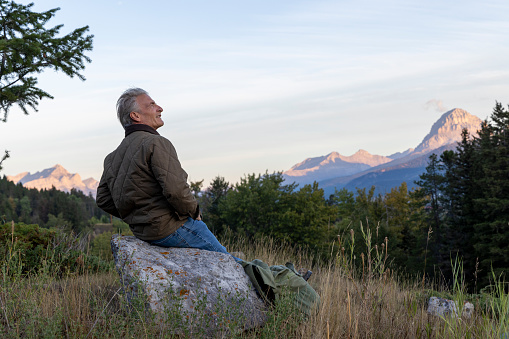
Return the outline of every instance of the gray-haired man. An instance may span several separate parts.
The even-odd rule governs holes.
[[[117,101],[117,115],[125,131],[125,137],[116,150],[109,154],[104,161],[104,171],[97,192],[97,205],[102,209],[128,223],[134,235],[138,238],[155,245],[167,247],[192,247],[219,252],[228,253],[202,221],[199,206],[191,192],[187,180],[187,175],[180,165],[175,149],[170,141],[160,135],[156,130],[165,124],[161,117],[163,110],[143,89],[133,88],[125,91]]]

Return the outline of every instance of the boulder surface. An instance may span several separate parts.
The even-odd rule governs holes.
[[[228,331],[232,329],[247,329],[263,325],[266,319],[265,315],[266,309],[264,303],[258,296],[243,268],[228,254],[190,248],[167,248],[155,246],[131,236],[113,235],[111,242],[112,250],[123,287],[128,299],[132,305],[141,300],[143,305],[157,315],[159,320],[169,322],[174,333],[187,333]]]

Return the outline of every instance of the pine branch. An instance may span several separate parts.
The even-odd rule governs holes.
[[[85,53],[92,50],[93,35],[85,35],[90,30],[88,26],[78,28],[61,37],[57,37],[63,25],[59,25],[49,28],[44,27],[60,8],[56,8],[40,13],[31,11],[33,4],[26,5],[18,4],[12,1],[0,0],[0,28],[3,35],[0,38],[0,54],[2,54],[0,69],[0,110],[4,115],[3,119],[5,123],[10,108],[14,105],[19,106],[24,114],[28,114],[28,107],[37,111],[38,102],[43,98],[53,98],[50,94],[35,86],[38,80],[32,74],[41,72],[48,68],[63,73],[72,78],[75,76],[82,80],[86,80],[84,76],[80,73],[91,60]]]
[[[5,150],[5,153],[0,161],[0,170],[2,170],[2,166],[1,166],[4,161],[5,160],[10,157],[9,152],[10,151]]]

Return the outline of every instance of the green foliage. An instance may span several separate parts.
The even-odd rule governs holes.
[[[63,214],[61,211],[58,215],[57,217],[50,213],[48,215],[48,220],[46,224],[45,223],[45,227],[50,228],[61,228],[69,230],[73,229],[72,228],[72,223],[64,219]]]
[[[94,256],[109,261],[113,260],[110,241],[113,234],[120,234],[126,236],[134,236],[128,225],[120,219],[114,217],[110,220],[107,216],[103,216],[100,218],[92,217],[88,222],[89,228],[94,231],[89,236],[90,244],[89,253]]]
[[[501,104],[497,103],[491,116],[491,121],[482,127],[479,138],[475,140],[478,154],[477,160],[480,174],[476,179],[480,188],[472,201],[479,206],[479,218],[474,226],[474,237],[476,241],[474,247],[479,257],[481,268],[488,272],[491,266],[497,275],[509,271],[509,250],[507,245],[509,241],[509,151],[509,111],[503,108]]]
[[[426,172],[421,175],[420,180],[415,183],[420,186],[424,196],[428,197],[428,201],[431,206],[432,216],[430,220],[436,230],[440,230],[441,220],[440,221],[441,203],[441,193],[444,191],[445,179],[443,172],[443,167],[440,163],[437,155],[433,153],[430,155],[428,165],[426,168]]]
[[[221,208],[222,204],[231,188],[230,184],[226,181],[224,177],[217,176],[211,183],[209,188],[206,189],[203,196],[199,200],[204,219],[206,219],[213,232],[224,232],[223,225],[225,225],[226,221],[222,219]]]
[[[285,203],[296,185],[282,185],[284,179],[280,173],[270,174],[266,173],[265,175],[259,175],[251,174],[241,179],[240,183],[236,184],[234,189],[227,195],[222,207],[224,219],[232,230],[239,231],[251,237],[257,234],[271,234],[278,225],[279,216],[285,207]]]
[[[204,180],[200,180],[202,181],[191,182],[190,184],[190,188],[192,192],[196,199],[197,198],[199,197],[199,194],[203,185]]]
[[[37,87],[37,78],[32,75],[47,69],[52,69],[63,73],[70,77],[76,76],[82,80],[86,80],[80,72],[85,68],[85,62],[92,62],[84,53],[92,50],[93,35],[85,35],[88,30],[88,26],[77,29],[61,37],[58,36],[63,25],[58,25],[51,28],[44,27],[60,8],[56,8],[40,13],[32,11],[33,3],[26,5],[18,4],[12,1],[0,0],[0,27],[1,31],[0,46],[0,110],[3,114],[3,122],[7,120],[8,112],[13,105],[18,105],[24,113],[28,114],[28,107],[37,110],[38,101],[44,98],[53,98],[50,94]]]
[[[72,273],[77,273],[103,271],[111,269],[111,264],[102,260],[98,257],[86,255],[80,248],[79,239],[72,235],[66,234],[61,230],[40,228],[38,225],[18,223],[19,224],[8,224],[0,225],[0,261],[5,263],[1,273],[5,275],[16,274],[20,274],[25,275],[51,271],[53,274],[62,275]]]
[[[219,202],[214,201],[210,205],[213,209],[211,214],[216,217],[211,222],[218,221],[223,225],[212,225],[217,229],[228,227],[234,231],[245,235],[249,238],[268,235],[303,246],[308,246],[317,250],[325,250],[328,246],[328,241],[334,237],[335,233],[334,224],[337,214],[335,207],[327,204],[323,196],[323,190],[318,188],[318,184],[308,185],[296,191],[297,184],[284,185],[284,179],[281,173],[267,174],[263,175],[249,175],[245,177],[232,189],[227,191],[228,184],[218,181],[215,189],[211,193]]]
[[[91,254],[105,260],[113,260],[111,249],[111,243],[110,243],[112,235],[116,233],[112,232],[106,232],[99,235],[94,238],[91,244],[90,254]]]
[[[278,238],[288,240],[292,243],[313,248],[320,249],[324,252],[328,249],[330,241],[334,238],[337,233],[334,223],[337,217],[337,211],[335,207],[326,203],[322,189],[318,188],[318,182],[311,185],[306,185],[297,191],[292,191],[286,201],[286,205],[282,215],[281,214],[272,234]]]
[[[100,234],[94,237],[91,242],[90,250],[90,254],[98,257],[105,260],[113,260],[111,248],[111,239],[114,234],[120,234],[126,236],[133,236],[132,232],[127,224],[119,220],[113,222],[114,223],[111,228],[114,231],[107,231]]]

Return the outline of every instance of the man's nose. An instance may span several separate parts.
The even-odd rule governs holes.
[[[158,111],[162,112],[163,110],[163,108],[161,106],[157,105],[158,109]]]

